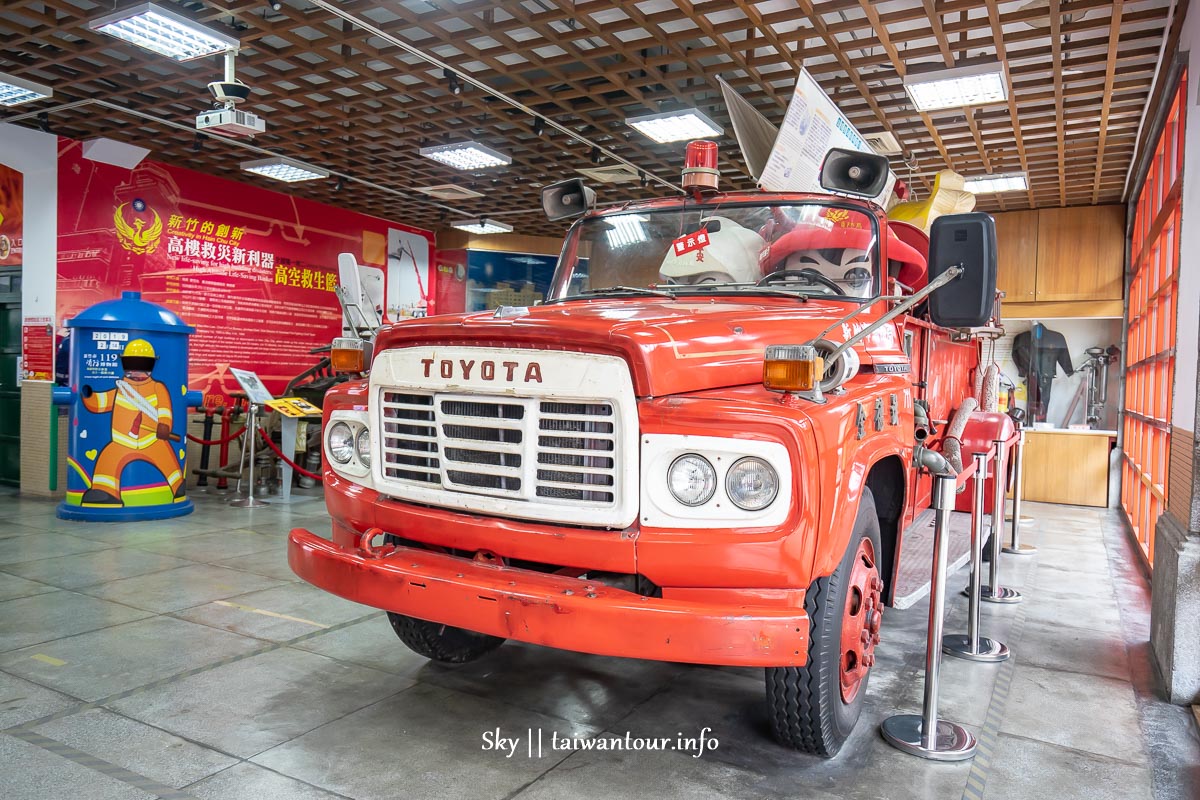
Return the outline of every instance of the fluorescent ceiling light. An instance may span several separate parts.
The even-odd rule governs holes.
[[[479,170],[511,164],[511,157],[474,141],[468,141],[452,144],[424,147],[420,149],[420,155],[430,158],[457,169],[464,170]]]
[[[995,62],[922,73],[910,73],[904,79],[904,86],[915,107],[920,111],[931,111],[1001,102],[1007,100],[1007,90],[1002,66]]]
[[[47,86],[3,73],[0,73],[0,105],[11,106],[40,99],[46,99],[52,97],[52,89]]]
[[[723,129],[701,112],[695,109],[680,110],[626,118],[626,124],[659,143],[704,139],[722,135]]]
[[[454,223],[451,227],[471,233],[482,235],[510,233],[514,230],[513,226],[492,220],[482,218],[476,221],[459,223]]]
[[[1028,187],[1025,174],[1019,173],[1007,175],[988,175],[965,179],[964,191],[976,194],[984,194],[1020,191],[1026,191]]]
[[[240,44],[237,39],[199,24],[181,15],[152,3],[141,3],[92,21],[87,25],[90,29],[110,35],[164,56],[183,61],[237,49]]]
[[[331,174],[326,170],[311,166],[298,161],[282,157],[272,157],[243,163],[240,169],[270,178],[290,183],[326,178]]]

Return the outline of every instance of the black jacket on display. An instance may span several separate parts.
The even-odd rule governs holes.
[[[1057,373],[1057,369],[1060,365],[1069,377],[1074,372],[1065,338],[1061,333],[1046,328],[1038,322],[1031,331],[1018,334],[1014,339],[1012,357],[1020,376],[1027,378],[1029,412],[1034,421],[1045,421],[1051,393],[1052,383]]]

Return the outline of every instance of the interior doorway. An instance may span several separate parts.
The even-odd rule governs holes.
[[[20,371],[22,314],[21,309],[21,267],[0,268],[0,485],[20,485]]]

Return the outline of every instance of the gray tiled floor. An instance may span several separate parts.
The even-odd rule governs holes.
[[[986,798],[1168,799],[1195,796],[1200,754],[1191,714],[1155,699],[1147,660],[1148,592],[1115,515],[1102,510],[1026,504],[1037,523],[1022,534],[1042,549],[1035,557],[1003,557],[1003,581],[1026,595],[1021,606],[984,606],[983,632],[1009,643],[1016,657],[1007,667],[948,660],[942,668],[941,714],[979,731],[991,710],[1000,710],[995,752],[977,763],[933,764],[901,754],[881,741],[877,726],[889,713],[917,711],[920,705],[927,603],[885,613],[884,638],[859,726],[841,755],[827,762],[779,748],[767,737],[761,672],[602,658],[511,643],[471,665],[451,666],[430,663],[402,647],[380,613],[322,593],[297,580],[285,564],[284,541],[290,527],[324,525],[323,505],[315,496],[251,511],[230,509],[214,497],[198,496],[196,513],[183,519],[112,526],[58,521],[49,504],[0,494],[0,796],[7,798],[142,798],[178,789],[181,797],[238,800],[413,797],[536,800],[581,795],[598,798],[956,798],[982,778]],[[526,751],[528,731],[588,738],[696,736],[706,726],[719,745],[694,759],[690,752]],[[964,569],[951,578],[946,630],[965,631]],[[522,742],[513,756],[482,749],[483,733],[497,730]],[[994,687],[1001,668],[1012,674],[1007,703],[998,703]]]

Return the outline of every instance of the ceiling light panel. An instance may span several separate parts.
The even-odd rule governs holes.
[[[474,141],[420,148],[420,155],[427,157],[454,168],[466,171],[487,169],[511,164],[511,157]]]
[[[281,157],[275,157],[241,163],[242,170],[285,182],[291,183],[326,178],[331,174],[325,170]]]
[[[237,39],[202,25],[153,3],[141,3],[92,21],[88,25],[90,29],[110,35],[161,55],[183,61],[237,49],[240,43]]]
[[[492,220],[482,219],[476,221],[459,223],[454,223],[451,227],[471,233],[481,235],[510,233],[514,230],[513,226]]]
[[[724,130],[702,112],[695,109],[680,110],[627,118],[625,123],[658,143],[666,143],[710,138],[722,135]]]
[[[964,187],[966,191],[976,194],[989,194],[1020,191],[1026,191],[1028,187],[1025,174],[1018,173],[1007,175],[987,175],[966,179]]]
[[[1004,102],[1007,98],[1007,89],[1001,64],[995,63],[956,68],[924,73],[911,73],[904,78],[905,89],[916,108],[924,112]]]
[[[49,98],[52,96],[52,89],[47,86],[3,73],[0,73],[0,105],[13,106],[30,101]]]

